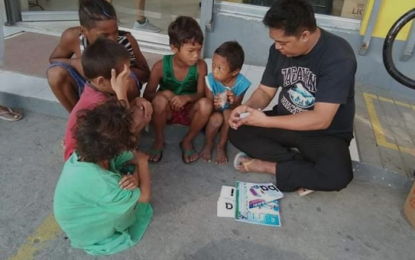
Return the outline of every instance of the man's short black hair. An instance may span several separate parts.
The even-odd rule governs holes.
[[[108,2],[104,0],[79,0],[79,16],[80,24],[89,30],[95,27],[95,23],[98,21],[109,20],[117,20],[116,12],[113,6]]]
[[[111,79],[111,69],[116,69],[117,74],[121,72],[123,68],[121,64],[130,61],[130,55],[126,48],[118,43],[109,39],[103,38],[98,38],[95,42],[87,47],[83,53],[81,57],[82,66],[84,71],[84,74],[87,79],[93,79],[101,76],[107,79]]]
[[[236,41],[229,41],[224,43],[217,48],[214,53],[219,55],[222,57],[226,58],[228,63],[230,67],[231,72],[242,68],[244,61],[244,53],[243,49],[240,44]]]
[[[317,28],[316,21],[313,9],[309,1],[305,0],[277,0],[271,7],[267,12],[263,20],[264,25],[270,28],[283,30],[287,36],[300,36],[303,31],[307,30],[313,33]]]
[[[133,119],[133,112],[125,106],[125,102],[116,100],[114,97],[108,100],[92,109],[81,110],[77,114],[77,123],[74,127],[73,132],[73,136],[77,143],[77,147],[76,151],[83,161],[95,163],[113,159],[123,152],[133,150],[137,144],[136,134],[132,131],[134,122]]]
[[[200,27],[196,20],[191,17],[183,16],[179,16],[176,20],[171,23],[168,28],[168,33],[170,41],[170,45],[172,45],[179,49],[183,44],[188,43],[198,43],[203,46],[204,37]]]

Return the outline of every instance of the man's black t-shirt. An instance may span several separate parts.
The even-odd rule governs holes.
[[[287,57],[283,55],[272,45],[270,49],[268,61],[261,83],[266,86],[277,88],[281,86],[282,90],[280,95],[278,104],[272,109],[279,115],[286,115],[298,113],[313,109],[316,102],[341,104],[331,124],[327,129],[319,131],[311,131],[309,132],[324,133],[341,137],[349,142],[353,137],[353,122],[355,110],[354,95],[355,74],[357,66],[354,52],[348,42],[337,36],[321,29],[321,36],[311,52],[306,55],[295,57]]]

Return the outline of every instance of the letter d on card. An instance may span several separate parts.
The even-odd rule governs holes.
[[[228,199],[220,198],[217,203],[217,216],[220,217],[227,217],[234,218],[235,216],[235,201],[230,199]]]

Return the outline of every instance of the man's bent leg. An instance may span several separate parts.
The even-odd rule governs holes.
[[[299,139],[298,147],[304,158],[303,160],[294,160],[278,163],[276,166],[277,187],[283,191],[294,191],[300,188],[319,191],[338,191],[346,187],[353,178],[353,173],[351,159],[349,151],[349,145],[345,140],[336,137],[323,135],[317,136],[308,136],[304,135]]]
[[[298,132],[293,131],[278,129],[256,127],[243,125],[237,129],[239,130],[229,129],[229,140],[234,146],[249,156],[253,158],[271,162],[281,162],[291,160],[300,157],[298,153],[292,151],[289,147],[294,147],[298,138]]]

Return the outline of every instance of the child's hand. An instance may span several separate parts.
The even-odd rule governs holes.
[[[111,69],[111,86],[119,99],[120,96],[125,97],[126,97],[129,86],[130,72],[130,68],[125,64],[122,72],[117,75],[115,69]]]
[[[186,104],[190,101],[188,97],[186,96],[176,95],[170,100],[170,104],[173,110],[175,111],[179,111],[183,109]]]
[[[219,110],[222,106],[221,105],[221,99],[220,95],[216,95],[215,97],[214,95],[213,105],[214,103],[214,108],[215,110]]]
[[[147,117],[151,117],[153,113],[153,108],[150,102],[144,98],[140,97],[138,97],[133,101],[138,108],[144,111],[144,116]]]
[[[128,190],[130,190],[134,189],[138,187],[138,179],[133,175],[126,175],[120,180],[119,184],[120,188]]]
[[[227,90],[227,98],[230,104],[230,105],[234,105],[233,104],[235,100],[235,95],[233,91],[229,90]]]

